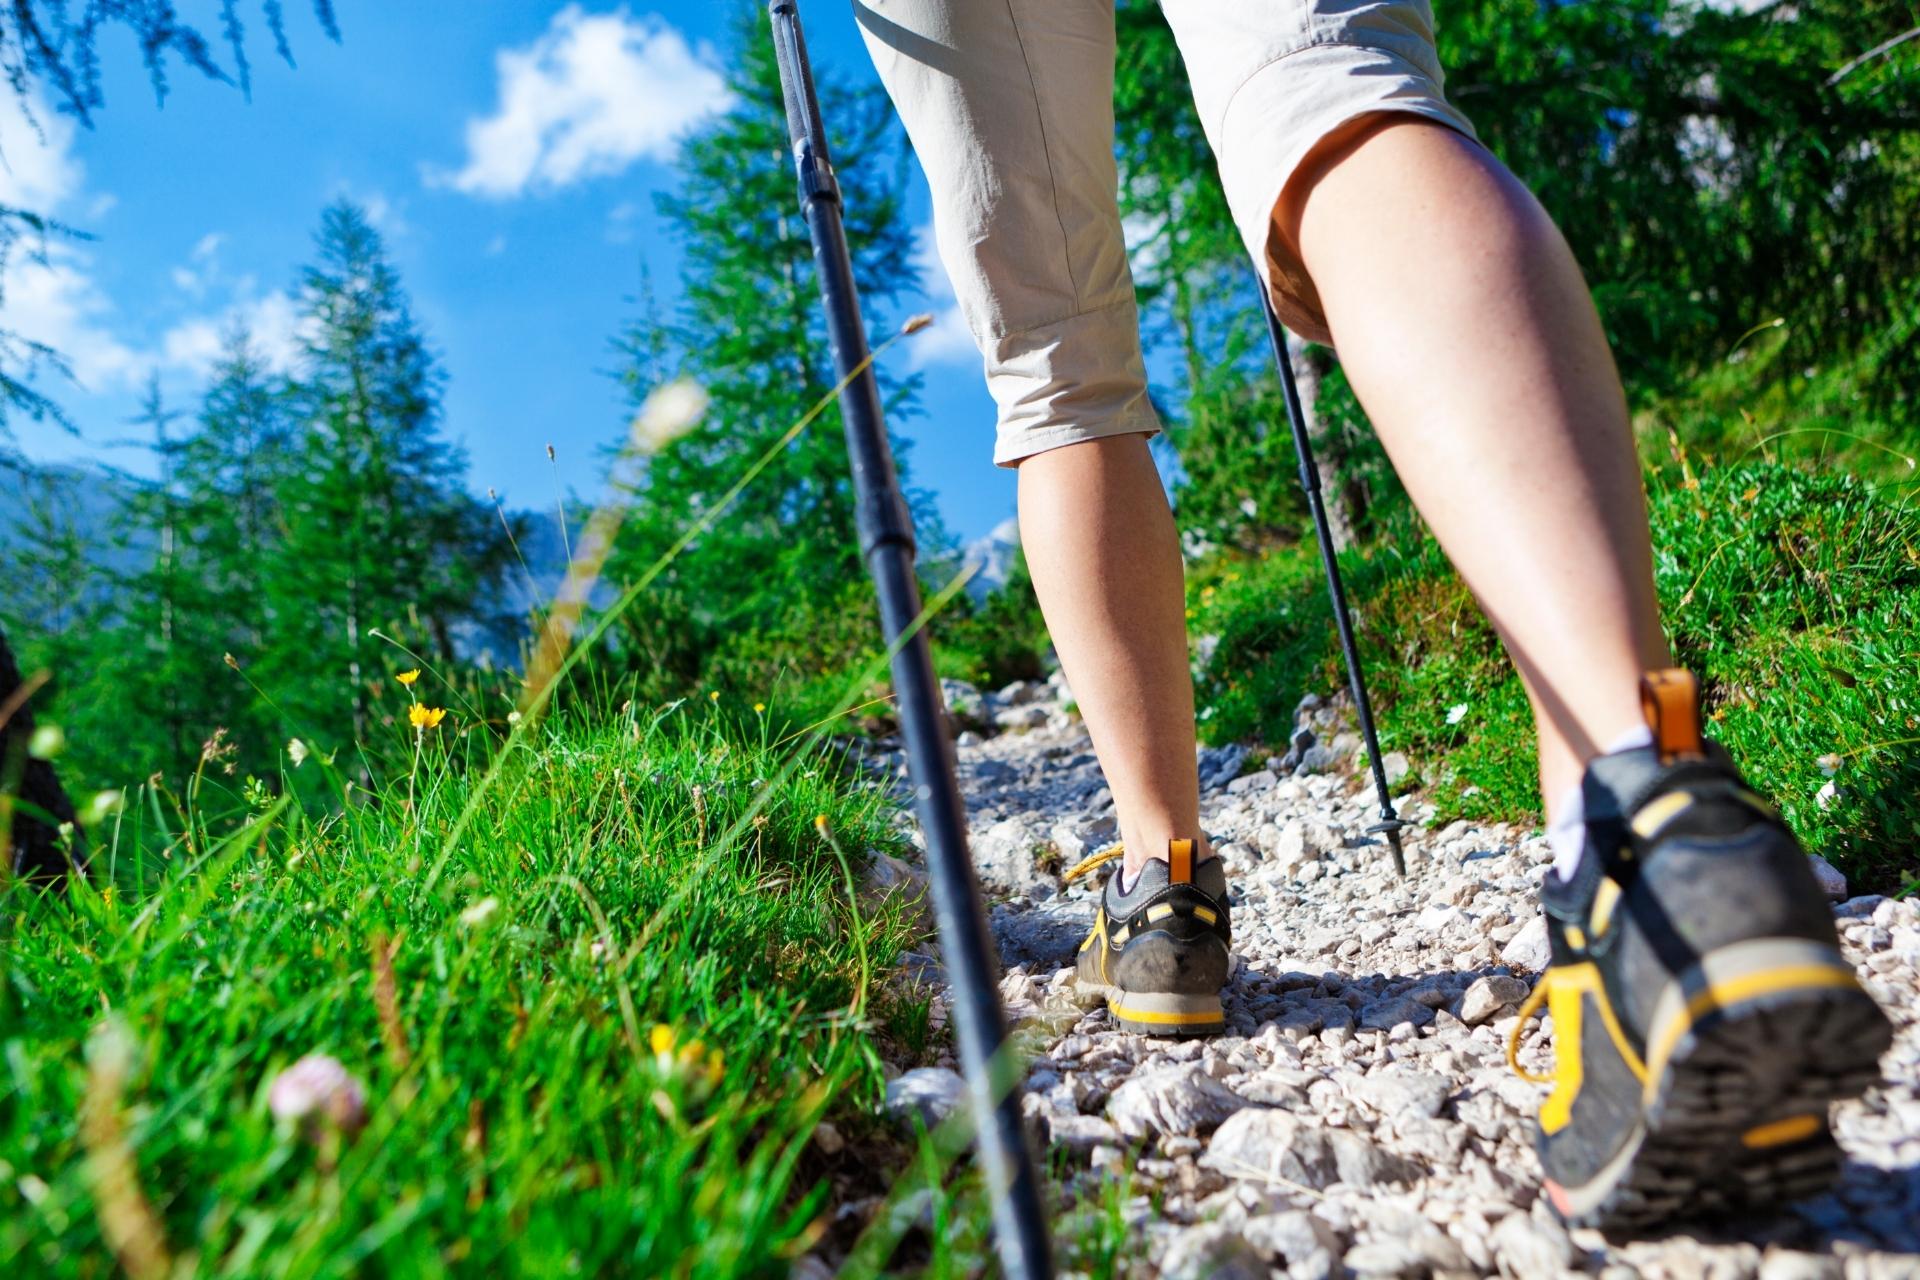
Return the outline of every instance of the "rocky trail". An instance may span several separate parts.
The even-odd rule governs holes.
[[[1544,841],[1513,828],[1456,822],[1438,829],[1418,795],[1402,799],[1410,877],[1396,878],[1384,845],[1361,834],[1374,820],[1371,791],[1351,774],[1352,736],[1338,731],[1338,709],[1307,699],[1287,757],[1249,762],[1242,748],[1202,749],[1203,821],[1228,867],[1236,953],[1225,1036],[1182,1042],[1134,1037],[1074,1003],[1070,961],[1091,920],[1097,884],[1060,888],[1058,871],[1113,838],[1112,806],[1083,727],[1066,709],[1058,680],[985,695],[950,686],[955,717],[976,726],[959,737],[959,771],[1004,965],[1003,996],[1033,1050],[1025,1104],[1055,1162],[1066,1166],[1065,1195],[1090,1204],[1115,1177],[1131,1170],[1132,1275],[1179,1277],[1644,1277],[1786,1280],[1920,1276],[1920,910],[1912,903],[1832,892],[1848,956],[1900,1028],[1880,1087],[1835,1114],[1847,1162],[1838,1190],[1769,1222],[1620,1243],[1558,1226],[1540,1197],[1531,1119],[1545,1090],[1512,1074],[1504,1058],[1508,1032],[1548,953],[1533,886],[1550,858]],[[957,1077],[939,1067],[909,1071],[889,1086],[889,1107],[931,1116],[952,1105]],[[1544,1016],[1523,1033],[1522,1062],[1548,1071],[1550,1023]],[[940,981],[936,958],[909,957],[909,969]]]

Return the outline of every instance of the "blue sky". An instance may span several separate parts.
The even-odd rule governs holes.
[[[716,104],[731,4],[392,4],[339,0],[343,45],[329,43],[297,0],[286,4],[297,70],[278,62],[258,21],[251,40],[253,99],[176,68],[165,107],[156,107],[129,39],[115,31],[106,50],[106,105],[92,131],[43,110],[44,143],[25,126],[9,95],[0,110],[0,201],[50,212],[96,238],[55,248],[48,264],[13,263],[7,275],[4,326],[52,343],[70,358],[82,385],[50,387],[83,432],[77,440],[43,424],[15,423],[19,445],[38,460],[92,459],[146,472],[141,451],[120,445],[151,373],[177,407],[191,408],[223,327],[244,317],[270,353],[286,359],[294,344],[292,292],[322,206],[342,194],[363,203],[382,232],[447,373],[446,429],[469,450],[473,490],[497,489],[515,506],[544,506],[555,496],[544,447],[555,444],[559,483],[590,499],[600,489],[600,447],[623,433],[625,419],[608,340],[631,313],[644,262],[663,296],[677,279],[677,255],[654,215],[651,195],[671,182],[676,138]],[[916,481],[935,490],[951,531],[976,538],[1013,513],[1013,474],[991,466],[993,408],[936,267],[917,307],[936,311],[942,323],[897,352],[926,375],[923,415],[895,425],[912,441]],[[872,81],[847,3],[832,0],[803,8],[817,66]],[[181,8],[207,31],[218,31],[214,5],[198,0]],[[923,229],[929,213],[917,171],[909,216]]]

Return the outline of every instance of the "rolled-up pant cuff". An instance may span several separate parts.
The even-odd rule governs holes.
[[[994,458],[996,465],[1012,467],[1024,458],[1049,449],[1113,435],[1160,432],[1161,423],[1147,392],[1144,362],[1139,355],[1137,307],[1130,299],[998,338],[987,344],[985,358],[988,386],[1000,410]]]

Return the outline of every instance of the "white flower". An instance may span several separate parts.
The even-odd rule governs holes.
[[[1823,776],[1831,778],[1838,772],[1843,762],[1839,754],[1830,752],[1819,757],[1816,762]]]
[[[1458,725],[1467,715],[1469,708],[1468,704],[1463,702],[1450,707],[1446,715],[1446,722],[1449,726]]]
[[[79,820],[82,826],[93,826],[121,810],[123,802],[123,793],[117,789],[106,789],[95,793],[79,815]]]
[[[633,419],[630,429],[632,444],[639,451],[653,453],[691,431],[703,416],[709,404],[709,394],[694,380],[683,378],[667,383],[651,392]]]
[[[476,928],[484,924],[497,912],[499,905],[497,898],[488,896],[470,906],[460,914],[460,921],[465,927]]]
[[[1839,793],[1835,782],[1829,779],[1819,790],[1814,797],[1818,807],[1824,810],[1837,798]]]
[[[300,739],[296,737],[289,740],[286,751],[295,768],[301,767],[309,753],[306,744]]]
[[[366,1100],[364,1088],[337,1059],[325,1054],[310,1054],[301,1058],[275,1078],[269,1088],[268,1105],[274,1116],[282,1122],[312,1124],[329,1122],[350,1136],[364,1126],[366,1115]]]

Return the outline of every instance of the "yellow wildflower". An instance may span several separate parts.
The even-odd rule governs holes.
[[[409,707],[409,721],[418,730],[438,727],[446,715],[445,708],[429,707],[416,703]]]
[[[651,1050],[658,1056],[665,1057],[671,1054],[675,1043],[676,1037],[672,1028],[664,1024],[656,1024],[650,1032],[649,1043]]]
[[[412,686],[417,680],[421,673],[418,668],[398,673],[396,679],[404,686]]]
[[[715,690],[709,692],[710,701],[717,702],[720,697],[719,691]]]
[[[763,713],[766,708],[766,704],[763,702],[757,702],[753,704],[753,709],[755,713]]]

